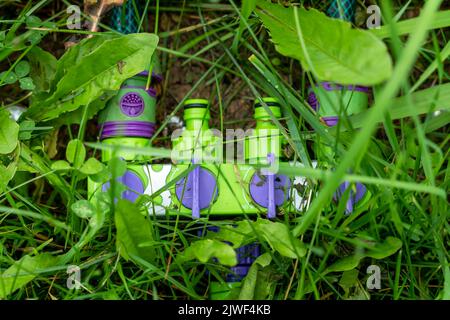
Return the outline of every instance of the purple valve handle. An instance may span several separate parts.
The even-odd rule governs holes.
[[[270,172],[267,172],[268,184],[268,211],[267,216],[270,220],[271,219],[275,218],[276,214],[275,195],[275,174]],[[268,161],[270,165],[272,165],[274,161],[275,156],[273,153],[269,153],[267,156]]]
[[[204,209],[211,205],[218,197],[218,187],[215,176],[206,169],[199,166],[191,171],[186,177],[179,180],[176,185],[176,195],[181,204],[185,207],[191,210],[193,218],[198,218],[200,215],[200,210]]]
[[[192,209],[192,219],[196,219],[200,218],[200,203],[199,205],[200,199],[200,194],[199,190],[200,180],[200,166],[196,166],[193,170],[193,179],[192,186],[193,190]],[[195,165],[197,163],[196,159],[193,159],[192,163]]]

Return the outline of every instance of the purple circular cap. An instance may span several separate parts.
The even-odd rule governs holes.
[[[136,92],[128,92],[121,98],[120,102],[120,106],[122,113],[130,117],[137,117],[143,113],[145,105],[143,98]]]
[[[268,184],[267,177],[258,172],[253,175],[251,180],[250,187],[250,194],[255,202],[259,205],[263,207],[267,208],[269,204],[269,190]],[[275,175],[274,183],[275,205],[280,207],[289,197],[290,180],[287,176],[283,175]]]
[[[144,186],[139,176],[131,171],[126,171],[124,175],[116,179],[116,181],[121,182],[127,189],[121,195],[121,199],[125,199],[130,201],[135,202],[139,196],[144,193]],[[110,188],[110,182],[106,182],[102,187],[102,191],[105,192]]]
[[[208,170],[203,168],[199,168],[199,206],[200,210],[208,207],[211,203],[217,199],[218,193],[218,189],[216,186],[216,180],[212,173]],[[176,183],[176,194],[178,199],[182,204],[185,208],[192,209],[193,205],[193,172],[190,172],[187,178],[187,182],[185,183],[186,179],[182,178],[181,180]]]
[[[359,183],[355,183],[355,188],[351,188],[348,200],[346,204],[346,212],[349,213],[353,212],[354,205],[356,204],[363,198],[367,191],[367,189],[364,184]],[[345,181],[345,182],[341,184],[333,196],[334,200],[337,201],[342,197],[344,193],[351,185],[348,181]]]

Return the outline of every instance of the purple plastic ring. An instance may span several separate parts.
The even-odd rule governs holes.
[[[135,202],[139,196],[144,193],[144,186],[142,181],[138,175],[131,171],[126,171],[124,175],[116,179],[116,181],[121,183],[127,188],[121,195],[121,199],[125,199],[130,201]],[[110,182],[106,182],[102,187],[102,192],[106,192],[110,187]]]
[[[155,98],[157,94],[155,89],[151,87],[149,87],[147,91],[145,88],[145,86],[122,86],[121,89],[138,89],[146,91],[146,93],[150,95],[151,97]]]
[[[99,125],[101,132],[101,140],[108,138],[117,137],[136,137],[151,138],[156,130],[156,126],[153,122],[135,121],[110,121]]]
[[[159,83],[162,82],[163,78],[162,75],[152,72],[152,79],[153,79],[157,82]],[[148,71],[143,71],[139,73],[138,72],[137,76],[143,76],[148,77],[149,73]]]

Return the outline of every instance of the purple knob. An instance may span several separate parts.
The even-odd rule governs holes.
[[[286,175],[264,175],[258,172],[256,172],[253,176],[250,183],[250,194],[253,200],[259,205],[268,209],[268,218],[274,218],[276,213],[276,206],[280,206],[289,198],[290,180]]]
[[[218,193],[218,189],[216,179],[210,171],[200,167],[196,167],[187,177],[187,181],[185,177],[176,183],[176,194],[178,199],[182,204],[185,207],[192,210],[193,218],[198,218],[200,215],[200,210],[207,208],[213,202],[217,199]]]
[[[132,202],[135,202],[139,196],[144,193],[144,186],[139,176],[131,171],[126,171],[124,175],[116,179],[116,181],[122,183],[127,189],[121,194],[121,198],[128,200]],[[105,192],[110,189],[110,182],[106,182],[102,187],[102,191]]]

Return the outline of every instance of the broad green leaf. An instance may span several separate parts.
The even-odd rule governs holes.
[[[179,257],[180,261],[186,261],[194,259],[198,259],[200,262],[204,263],[208,262],[211,258],[217,258],[220,264],[229,266],[233,266],[237,264],[237,259],[235,250],[229,245],[221,241],[210,239],[206,239],[193,242]]]
[[[74,111],[84,105],[88,105],[102,96],[105,92],[119,89],[123,81],[146,69],[158,42],[158,37],[153,34],[140,33],[126,35],[103,41],[96,47],[89,43],[98,44],[98,40],[89,39],[76,46],[89,46],[92,50],[85,52],[79,59],[63,59],[65,67],[58,67],[55,77],[58,81],[50,96],[42,100],[34,100],[27,112],[27,116],[37,121],[46,121],[54,119],[64,113]],[[73,51],[69,50],[68,55],[75,55],[77,48]],[[66,65],[76,60],[75,65]]]
[[[51,81],[49,85],[51,92],[55,91],[58,84],[62,77],[66,74],[68,70],[80,63],[80,62],[85,56],[90,54],[97,48],[106,41],[118,38],[118,35],[103,35],[88,39],[84,39],[77,45],[73,46],[56,62]],[[63,125],[78,124],[82,121],[83,118],[84,108],[79,108],[73,111],[61,114],[60,116],[52,120],[51,123],[54,127],[59,127]],[[117,93],[113,90],[106,90],[100,97],[89,104],[86,114],[87,120],[91,119],[101,110],[105,107],[107,101]],[[41,95],[40,100],[43,100],[51,95],[49,94],[45,95],[45,92]]]
[[[50,121],[49,120],[49,124],[54,127],[60,127],[64,125],[76,124],[80,124],[83,119],[84,114],[86,120],[90,120],[102,110],[106,105],[109,99],[116,95],[116,91],[110,90],[112,91],[106,91],[97,99],[90,103],[85,113],[84,107],[79,108],[71,112],[63,113],[57,118]]]
[[[339,285],[343,288],[347,295],[348,295],[350,288],[354,287],[357,284],[358,280],[359,271],[356,269],[351,269],[351,270],[343,272],[343,273],[339,282]]]
[[[58,160],[54,162],[53,162],[50,169],[58,171],[71,170],[72,168],[70,164],[67,161],[63,160]]]
[[[376,259],[383,259],[394,254],[395,253],[402,247],[402,242],[400,239],[393,237],[387,237],[385,241],[385,242],[376,245],[371,249],[367,251],[366,256],[369,257]]]
[[[108,167],[110,170],[113,177],[120,177],[125,174],[126,170],[127,170],[127,166],[126,162],[122,159],[117,157],[114,157],[110,159],[108,163]]]
[[[254,222],[247,220],[243,220],[238,222],[236,227],[228,226],[221,227],[218,232],[211,232],[207,233],[207,238],[218,239],[231,243],[234,248],[238,248],[245,244],[249,243],[255,239],[255,237],[252,233],[252,229],[251,225]]]
[[[23,78],[19,79],[20,87],[21,89],[26,90],[30,90],[30,91],[34,89],[35,87],[35,86],[33,82],[32,78],[28,77]]]
[[[39,17],[32,15],[28,16],[27,15],[26,21],[26,25],[31,28],[40,27],[42,23],[42,21]]]
[[[10,118],[10,113],[4,109],[0,109],[0,154],[8,154],[14,151],[17,145],[18,141],[19,125],[15,121]]]
[[[154,258],[154,249],[144,246],[142,244],[153,242],[153,233],[150,220],[147,214],[143,214],[136,205],[126,200],[119,200],[115,212],[115,223],[117,232],[116,239],[116,247],[121,256],[128,261],[131,255],[137,256],[147,261],[151,262]]]
[[[237,222],[237,228],[227,227],[221,228],[218,233],[208,233],[208,237],[232,243],[234,248],[237,248],[254,241],[260,239],[266,242],[276,251],[285,257],[294,258],[302,257],[306,254],[306,250],[303,244],[299,239],[293,238],[288,228],[285,224],[264,219],[259,219],[256,221],[252,221],[246,220]]]
[[[76,139],[73,139],[68,143],[66,151],[66,158],[69,162],[73,164],[75,168],[80,168],[84,161],[86,156],[86,152],[85,148],[83,144],[80,140]]]
[[[34,46],[29,52],[27,56],[30,62],[31,67],[31,71],[30,76],[32,78],[35,85],[34,95],[39,93],[48,91],[50,88],[50,84],[54,76],[56,71],[57,59],[50,53],[44,50],[37,46]],[[37,98],[33,97],[33,99],[39,99]]]
[[[79,200],[74,203],[71,205],[71,209],[77,216],[81,218],[86,219],[93,217],[96,212],[96,208],[95,207],[92,203],[87,200],[82,199],[84,200]]]
[[[314,73],[319,80],[323,80],[346,84],[372,85],[380,83],[389,78],[392,73],[392,62],[385,44],[370,32],[351,28],[351,24],[341,20],[328,17],[323,13],[313,9],[298,8],[298,14],[299,28],[297,28],[293,7],[287,8],[278,4],[273,4],[265,0],[258,0],[256,12],[270,32],[272,40],[278,52],[283,55],[297,59],[301,62],[303,68]]]
[[[268,275],[262,272],[262,268],[267,267],[271,263],[272,259],[271,255],[268,253],[264,253],[256,259],[250,268],[242,284],[241,290],[239,295],[239,299],[242,300],[265,299],[267,295],[270,288],[270,282],[268,282]]]
[[[274,222],[264,219],[259,218],[255,224],[256,231],[261,235],[274,250],[279,252],[283,256],[295,259],[296,258],[302,257],[306,254],[306,250],[302,242],[298,239],[293,237],[287,225],[278,222]]]
[[[31,134],[32,132],[35,128],[35,122],[31,120],[23,120],[25,121],[21,121],[19,125],[19,139],[22,140],[28,140],[31,138]]]
[[[30,71],[30,65],[28,61],[23,60],[19,62],[18,62],[14,70],[16,74],[19,78],[22,78],[28,75]]]
[[[0,275],[0,298],[5,299],[8,295],[21,288],[31,281],[44,269],[54,265],[57,261],[57,259],[49,254],[40,254],[36,256],[25,256],[21,259],[15,262]]]
[[[331,272],[337,272],[348,271],[356,268],[359,264],[362,259],[366,257],[370,257],[376,259],[383,259],[394,254],[396,252],[401,248],[402,244],[401,240],[397,238],[393,237],[387,237],[383,243],[377,243],[371,248],[360,254],[349,256],[343,258],[334,263],[325,270],[325,274]]]
[[[0,82],[2,82],[5,84],[11,84],[15,83],[18,79],[17,74],[16,76],[15,72],[11,71],[8,73],[8,71],[5,71],[0,73]]]
[[[101,172],[105,169],[105,167],[101,162],[94,158],[90,158],[81,166],[80,171],[84,174],[89,175],[93,175],[97,174]]]
[[[102,35],[90,38],[86,38],[81,41],[77,44],[69,48],[64,54],[57,62],[54,76],[51,82],[51,92],[55,91],[59,82],[67,73],[71,69],[77,66],[85,57],[89,55],[102,45],[106,41],[107,41],[119,38],[121,36],[115,35],[114,36],[108,35]]]
[[[334,263],[329,267],[327,268],[326,273],[331,272],[339,272],[352,270],[356,268],[359,264],[360,260],[365,256],[361,256],[351,255],[338,260],[338,261]]]
[[[14,176],[16,172],[17,168],[17,163],[13,162],[14,163],[10,163],[6,168],[4,165],[0,163],[0,194],[5,191],[8,184]]]

